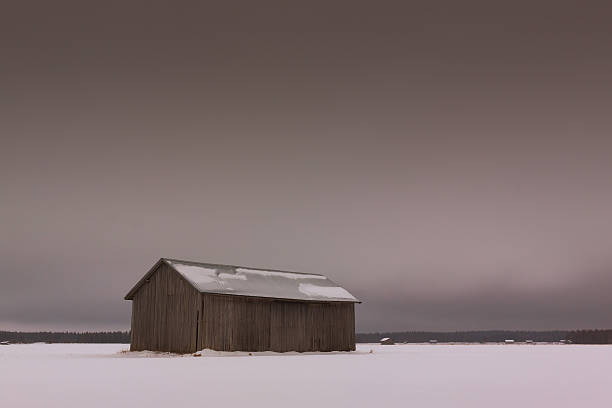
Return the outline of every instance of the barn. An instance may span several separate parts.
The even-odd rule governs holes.
[[[132,302],[131,337],[131,351],[148,350],[187,353],[207,348],[220,351],[349,351],[355,349],[355,319],[354,304],[360,302],[346,290],[323,275],[185,261],[162,257],[124,297]]]

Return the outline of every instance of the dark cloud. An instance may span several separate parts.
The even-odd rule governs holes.
[[[31,2],[8,4],[0,17],[0,183],[2,190],[0,205],[0,328],[112,328],[129,326],[130,305],[121,297],[159,256],[326,273],[364,300],[357,310],[357,330],[609,327],[612,225],[612,121],[609,114],[612,103],[610,6],[593,2],[514,2],[503,5],[486,2],[309,2],[302,4],[247,2],[101,2]]]

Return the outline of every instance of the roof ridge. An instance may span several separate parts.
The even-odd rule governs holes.
[[[164,257],[160,259],[170,263],[173,262],[178,263],[198,265],[210,267],[216,267],[240,269],[246,269],[251,270],[272,272],[287,273],[299,274],[304,275],[312,275],[328,277],[326,275],[318,273],[300,272],[288,270],[273,269],[269,268],[252,267],[236,265],[205,262],[194,261],[186,260],[182,260],[174,258],[168,258]]]

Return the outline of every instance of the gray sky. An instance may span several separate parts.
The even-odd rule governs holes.
[[[365,302],[357,307],[357,330],[563,329],[612,326],[612,29],[612,8],[605,2],[446,2],[225,2],[223,7],[204,2],[15,2],[0,13],[0,329],[128,329],[131,304],[122,297],[160,256],[327,274]]]

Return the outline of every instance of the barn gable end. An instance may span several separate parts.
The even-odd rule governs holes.
[[[196,345],[197,313],[200,296],[198,291],[165,263],[159,261],[132,295],[132,315],[131,350],[159,350],[182,353],[194,351]]]

